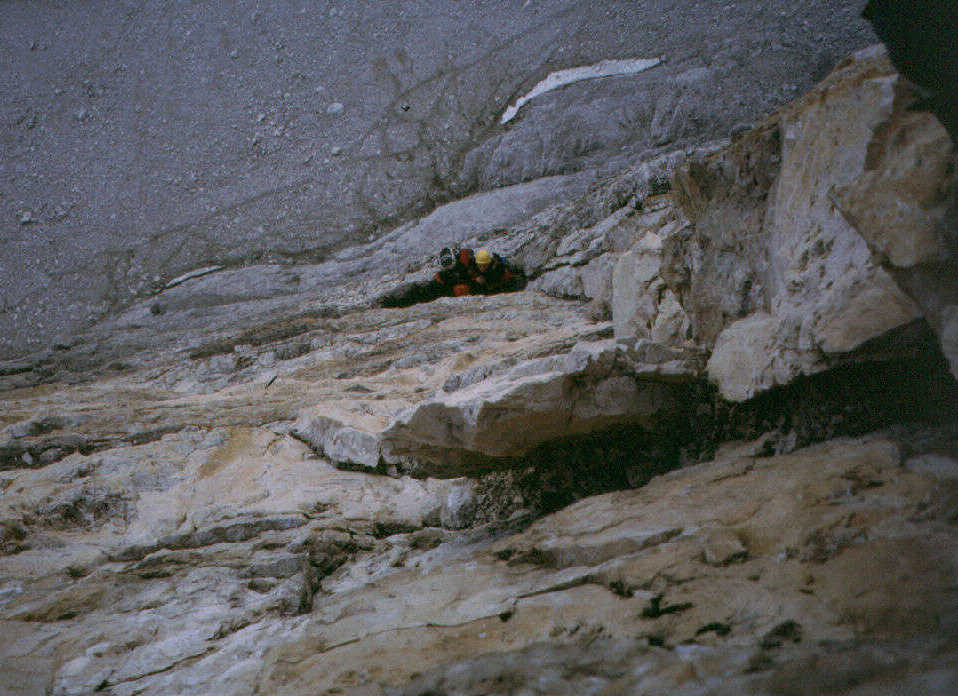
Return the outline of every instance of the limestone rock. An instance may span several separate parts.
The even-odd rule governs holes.
[[[751,129],[728,147],[660,154],[582,192],[593,176],[536,182],[445,207],[378,240],[310,266],[226,268],[188,279],[52,352],[0,367],[0,692],[32,694],[247,694],[600,693],[956,693],[955,590],[958,498],[958,395],[916,306],[951,352],[957,323],[940,249],[902,268],[889,259],[927,246],[920,210],[939,215],[930,183],[894,192],[914,240],[900,247],[883,232],[869,238],[840,206],[883,205],[903,156],[939,161],[920,122],[908,119],[879,54],[862,54],[789,111]],[[557,299],[537,290],[385,308],[379,300],[429,276],[437,237],[445,231],[455,242],[488,246],[521,262],[540,289],[569,283],[579,299]],[[681,132],[690,104],[662,99],[656,117],[660,136]],[[614,304],[614,322],[592,321],[584,297]],[[705,71],[684,75],[690,96],[707,87]]]
[[[758,313],[729,325],[719,336],[714,349],[708,361],[707,368],[710,379],[716,383],[724,397],[734,401],[744,401],[769,388],[787,383],[801,372],[801,356],[783,351],[780,345],[781,321],[772,315]]]
[[[951,170],[954,151],[947,133],[930,115],[904,109],[902,105],[913,97],[896,75],[874,81],[892,93],[893,111],[868,144],[868,155],[859,175],[847,183],[836,185],[831,197],[841,212],[875,252],[885,257],[893,266],[906,267],[942,260],[948,253],[937,229],[953,199],[954,174]]]
[[[719,529],[705,535],[702,544],[702,559],[704,563],[714,566],[723,566],[731,563],[744,561],[747,557],[748,551],[736,534],[724,529]]]
[[[661,477],[644,489],[591,498],[539,521],[524,532],[467,547],[443,544],[376,575],[368,584],[347,583],[344,569],[323,584],[332,593],[303,627],[270,650],[258,685],[261,691],[291,694],[348,686],[377,692],[417,693],[437,685],[482,694],[484,679],[507,674],[516,687],[535,691],[545,677],[557,683],[574,682],[578,665],[591,660],[591,684],[608,688],[686,693],[689,671],[675,671],[670,651],[650,646],[687,646],[683,664],[725,688],[733,680],[742,693],[754,693],[770,678],[790,679],[787,665],[817,659],[819,640],[863,659],[884,640],[924,635],[939,620],[951,621],[950,584],[955,562],[936,545],[955,545],[954,532],[927,519],[918,529],[897,500],[933,493],[935,515],[943,514],[955,492],[941,490],[935,479],[900,469],[895,445],[881,438],[837,442],[769,460],[746,458],[712,462]],[[922,646],[899,656],[899,680],[923,669]],[[838,678],[822,666],[802,674],[803,682]],[[884,671],[867,667],[856,679],[885,679]],[[755,652],[782,650],[760,665]],[[942,683],[953,685],[958,677],[951,669]]]
[[[327,415],[303,415],[292,432],[300,439],[305,441],[328,458],[337,463],[375,469],[380,465],[381,456],[379,439],[373,434],[345,424]]]
[[[472,456],[499,458],[521,456],[540,443],[559,437],[592,431],[623,423],[648,423],[674,412],[679,405],[669,381],[694,378],[695,372],[682,353],[666,350],[660,362],[640,363],[638,354],[609,341],[581,345],[565,355],[520,363],[500,375],[450,393],[444,393],[401,414],[383,433],[383,455],[387,461],[413,460],[432,467],[448,467],[450,471],[460,471]],[[666,377],[666,382],[648,378],[652,376]]]
[[[895,77],[883,51],[862,52],[839,68],[819,87],[785,112],[781,126],[783,137],[783,163],[770,204],[771,214],[764,225],[770,246],[770,279],[772,312],[799,327],[800,339],[827,352],[845,352],[916,317],[920,311],[880,268],[874,267],[865,239],[835,208],[829,193],[853,182],[862,187],[867,166],[879,163],[866,161],[875,134],[893,114]],[[922,178],[942,174],[940,165],[928,160]],[[826,146],[838,139],[841,144],[837,149]]]
[[[669,289],[665,276],[663,248],[666,241],[680,235],[684,228],[683,223],[675,219],[674,211],[667,207],[651,220],[651,227],[645,229],[644,235],[617,261],[612,281],[612,310],[616,337],[620,339],[637,338],[651,338],[656,341],[677,346],[684,345],[690,336],[691,325],[684,309],[675,293]]]
[[[667,289],[663,293],[659,303],[658,311],[650,333],[652,341],[667,345],[682,345],[687,343],[690,338],[691,330],[691,323],[684,309],[673,292]]]
[[[692,228],[665,243],[661,275],[690,320],[692,336],[706,348],[715,348],[709,373],[727,398],[744,399],[797,377],[819,372],[924,315],[941,337],[945,323],[940,310],[954,293],[951,283],[936,291],[932,271],[909,270],[950,263],[941,227],[954,198],[953,152],[946,132],[929,116],[906,111],[911,93],[894,72],[882,48],[863,50],[841,64],[822,84],[713,157],[691,161],[675,175],[677,201]],[[625,328],[626,309],[616,327],[623,335],[640,330]]]

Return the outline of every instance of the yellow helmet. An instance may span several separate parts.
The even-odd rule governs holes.
[[[481,266],[485,266],[489,265],[492,261],[492,256],[488,250],[484,249],[480,249],[476,254],[475,258],[477,265]]]

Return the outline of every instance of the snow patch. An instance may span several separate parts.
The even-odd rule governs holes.
[[[515,104],[507,108],[502,117],[500,123],[505,124],[515,116],[523,105],[530,100],[547,92],[572,83],[583,80],[622,75],[635,74],[656,66],[662,62],[663,58],[636,58],[630,59],[604,60],[592,65],[566,69],[550,73],[546,78],[535,85],[531,91],[517,100]]]
[[[164,289],[169,289],[185,282],[189,280],[215,272],[224,268],[220,265],[210,266],[194,270],[177,277],[167,283]]]

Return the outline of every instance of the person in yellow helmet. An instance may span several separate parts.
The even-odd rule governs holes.
[[[517,268],[507,263],[497,254],[492,253],[486,249],[479,249],[475,254],[475,267],[472,273],[472,289],[477,294],[491,294],[515,291],[523,288],[525,284],[524,274]]]
[[[507,263],[499,256],[483,248],[476,252],[468,248],[457,249],[443,248],[438,256],[439,268],[432,279],[400,286],[378,299],[382,307],[404,307],[421,302],[429,302],[443,296],[458,297],[477,294],[485,295],[520,290],[525,287],[526,279],[522,270]]]

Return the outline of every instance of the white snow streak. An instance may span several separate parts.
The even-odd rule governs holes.
[[[217,265],[215,266],[209,266],[194,270],[177,277],[167,283],[164,289],[169,289],[192,279],[209,274],[222,269],[222,265]]]
[[[505,124],[515,116],[523,105],[530,100],[547,92],[578,81],[620,75],[635,74],[656,66],[662,62],[662,58],[644,59],[629,59],[605,60],[593,65],[577,67],[558,71],[551,73],[543,80],[538,83],[529,93],[519,98],[514,105],[507,108],[502,117],[500,123]]]

